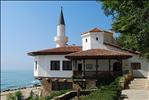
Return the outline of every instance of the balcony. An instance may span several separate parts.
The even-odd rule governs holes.
[[[111,77],[111,75],[114,76],[120,74],[120,72],[116,72],[110,71],[112,72],[108,71],[84,71],[86,72],[80,71],[73,71],[73,78],[76,79],[96,79],[100,77],[105,77],[110,75]]]

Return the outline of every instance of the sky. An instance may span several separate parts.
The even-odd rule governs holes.
[[[22,70],[29,69],[33,69],[33,61],[34,63],[33,57],[27,55],[28,52],[50,48],[52,48],[56,46],[54,41],[54,37],[55,37],[57,32],[56,29],[61,8],[61,6],[63,6],[63,10],[66,27],[66,33],[65,33],[69,38],[68,44],[70,45],[74,44],[79,45],[81,45],[81,33],[88,31],[96,27],[97,27],[101,29],[107,30],[111,29],[112,19],[109,15],[109,17],[105,16],[104,12],[102,8],[102,4],[100,2],[92,1],[38,1],[2,1],[1,4],[1,66],[2,70],[15,69]]]

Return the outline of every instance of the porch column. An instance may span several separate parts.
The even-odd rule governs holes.
[[[72,70],[74,76],[74,73],[75,61],[73,60],[71,60]]]
[[[83,59],[83,77],[85,77],[85,59]]]
[[[121,67],[122,67],[121,70],[121,75],[123,71],[123,63],[122,59],[120,59]]]
[[[77,75],[76,74],[77,62],[77,60],[75,58],[74,60],[73,63],[74,61],[73,66],[73,76]]]
[[[96,59],[96,75],[98,75],[98,59]]]
[[[111,72],[111,60],[109,58],[109,72]]]

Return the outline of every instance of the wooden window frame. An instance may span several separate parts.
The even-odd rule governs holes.
[[[60,61],[58,60],[51,60],[50,67],[51,70],[54,71],[59,71],[60,69]]]
[[[68,71],[72,70],[72,65],[71,61],[64,60],[62,66],[62,70]],[[67,63],[66,64],[66,62],[67,62]],[[69,63],[68,64],[68,62],[69,62]]]
[[[35,69],[37,72],[37,61],[35,61]]]
[[[131,62],[131,67],[133,70],[137,70],[141,69],[141,63],[137,62],[133,62],[132,64]]]
[[[93,69],[93,64],[86,64],[86,69]]]

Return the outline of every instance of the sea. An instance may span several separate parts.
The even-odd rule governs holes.
[[[34,70],[1,70],[1,81],[0,83],[1,87],[1,91],[8,90],[8,89],[12,90],[10,89],[15,89],[27,87],[31,87],[35,85],[36,84],[40,84],[40,82],[34,78],[33,71]]]

